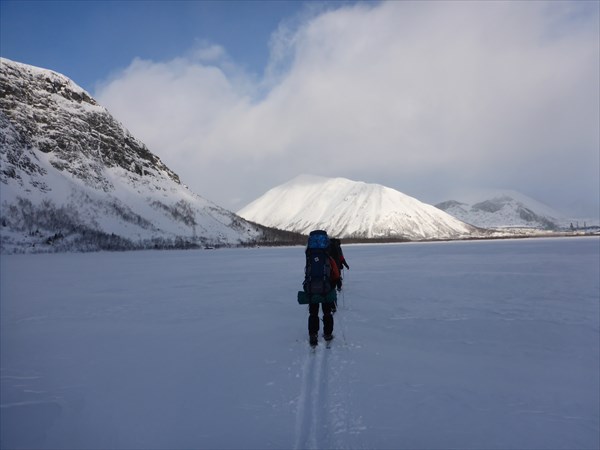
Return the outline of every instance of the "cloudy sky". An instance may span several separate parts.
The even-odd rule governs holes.
[[[515,189],[568,214],[591,217],[599,216],[600,164],[600,15],[598,2],[485,1],[379,2],[176,2],[109,2],[1,1],[1,52],[4,57],[64,73],[90,92],[132,132],[177,173],[192,190],[230,210],[238,210],[270,188],[306,173],[384,184],[431,204],[456,197],[457,190],[486,188]]]

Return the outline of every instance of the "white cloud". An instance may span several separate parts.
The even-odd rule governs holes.
[[[231,209],[239,208],[273,186],[303,172],[383,182],[412,195],[443,196],[443,191],[464,184],[495,185],[543,194],[549,198],[560,193],[564,201],[586,195],[590,204],[598,204],[598,170],[599,73],[598,6],[585,3],[495,2],[386,2],[379,4],[361,4],[321,13],[290,28],[283,26],[274,33],[270,44],[274,55],[263,80],[254,80],[235,67],[222,48],[205,43],[195,54],[164,62],[137,60],[97,92],[98,99],[183,178],[195,191]]]
[[[213,63],[221,61],[224,59],[228,59],[227,54],[225,50],[222,46],[214,44],[204,41],[200,41],[197,47],[193,49],[190,53],[192,58],[197,58],[200,62]]]

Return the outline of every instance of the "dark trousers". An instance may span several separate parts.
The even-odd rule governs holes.
[[[309,334],[318,334],[319,328],[319,305],[321,305],[323,313],[323,331],[324,335],[328,335],[332,334],[333,330],[334,322],[332,312],[332,303],[316,303],[309,305],[309,311],[308,326]]]

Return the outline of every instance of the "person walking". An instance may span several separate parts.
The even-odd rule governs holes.
[[[335,305],[335,289],[340,279],[339,270],[337,264],[330,254],[330,240],[325,231],[321,230],[314,230],[309,235],[306,251],[305,279],[303,283],[303,289],[310,299],[309,306],[308,328],[310,345],[314,347],[318,344],[318,334],[320,326],[319,309],[323,312],[323,338],[327,341],[333,340],[333,331],[334,323],[332,309]]]
[[[330,238],[329,251],[330,255],[336,263],[339,273],[339,277],[336,283],[336,288],[339,293],[342,288],[342,283],[343,279],[342,272],[344,267],[349,270],[349,266],[345,258],[341,247],[341,243],[340,239],[334,238]],[[337,312],[337,297],[332,306],[332,313]]]

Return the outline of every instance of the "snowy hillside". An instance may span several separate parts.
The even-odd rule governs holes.
[[[10,449],[472,449],[484,450],[599,449],[600,330],[599,289],[600,237],[576,238],[343,246],[352,270],[347,271],[334,320],[334,339],[329,349],[321,342],[313,354],[307,345],[307,307],[296,304],[296,292],[303,278],[304,248],[225,249],[220,251],[106,252],[91,254],[5,255],[0,260],[0,447]]]
[[[339,237],[382,238],[400,238],[413,240],[466,237],[475,230],[451,216],[430,205],[425,204],[396,190],[380,185],[353,181],[343,178],[329,178],[307,175],[301,175],[290,181],[272,189],[256,200],[238,211],[239,215],[254,222],[268,226],[296,232],[305,233],[317,228],[327,230],[331,235]]]
[[[518,192],[509,190],[482,190],[461,195],[461,201],[449,200],[438,204],[435,206],[460,220],[478,227],[487,228],[531,228],[551,230],[569,226],[569,220],[564,215],[554,210],[548,206]]]
[[[174,173],[118,122],[86,92],[66,77],[51,71],[0,59],[0,184],[1,248],[3,252],[21,251],[78,250],[183,247],[203,245],[230,245],[264,238],[264,230],[223,209],[188,190]]]

